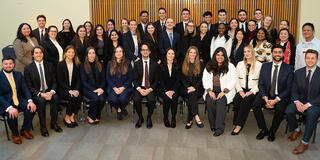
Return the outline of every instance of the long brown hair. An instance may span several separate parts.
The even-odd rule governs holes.
[[[88,73],[86,74],[90,73],[91,70],[88,58],[88,54],[90,50],[94,50],[96,55],[95,57],[94,64],[95,62],[95,66],[98,70],[100,73],[102,70],[102,66],[98,59],[98,56],[97,55],[94,47],[88,47],[86,51],[84,65],[85,72]]]
[[[196,32],[197,28],[196,30],[196,25],[194,21],[191,20],[186,24],[186,28],[187,28],[187,27],[191,22],[194,26],[194,29],[191,36],[193,39],[197,34],[197,30]],[[188,34],[189,34],[187,29],[186,30],[185,28],[184,36],[188,36]]]
[[[252,56],[251,61],[251,65],[249,73],[251,75],[254,73],[255,69],[256,61],[255,52],[252,45],[247,45],[243,48],[248,48],[250,51]],[[244,55],[243,59],[245,66],[246,69],[248,66],[248,60]],[[247,68],[246,70],[245,68],[246,74],[248,74]]]
[[[77,67],[80,65],[80,61],[77,55],[77,52],[74,46],[70,45],[68,45],[64,50],[64,54],[63,59],[66,60],[66,55],[65,55],[69,49],[73,49],[75,54],[73,58],[73,61]]]
[[[196,52],[196,56],[194,64],[195,64],[194,68],[193,73],[194,76],[198,76],[199,75],[201,71],[200,60],[199,56],[199,52],[197,48],[198,47],[192,46],[190,46],[187,51],[185,57],[182,67],[182,73],[187,76],[189,72],[189,64],[190,66],[189,55],[190,52],[193,48]]]
[[[126,58],[125,56],[124,49],[120,46],[118,46],[114,49],[112,58],[110,62],[110,74],[111,76],[116,74],[116,71],[120,72],[123,75],[127,73],[128,71],[128,67],[126,62]],[[117,61],[117,58],[115,56],[116,51],[118,48],[122,50],[123,55],[119,64]]]
[[[271,19],[271,23],[269,27],[267,28],[266,29],[269,36],[270,38],[271,34],[271,30],[275,29],[274,28],[274,21],[272,17],[273,16],[267,15],[268,16],[264,17],[263,23],[261,23],[261,27],[264,28],[265,27],[264,24],[265,18],[270,17]]]
[[[73,40],[75,41],[75,48],[78,49],[79,49],[81,45],[81,41],[79,36],[78,33],[80,30],[80,29],[84,28],[86,33],[83,41],[85,45],[86,44],[87,46],[88,42],[87,33],[86,29],[84,25],[79,25],[76,30],[76,33]]]

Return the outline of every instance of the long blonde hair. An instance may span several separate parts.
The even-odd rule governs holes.
[[[248,48],[250,51],[252,57],[251,60],[251,65],[249,73],[249,75],[251,75],[255,72],[255,68],[256,62],[257,61],[255,56],[255,52],[253,46],[251,45],[247,45],[243,48]],[[246,69],[248,66],[248,61],[249,61],[244,55],[243,59],[245,66]],[[246,74],[248,74],[247,68],[246,70],[245,68]]]
[[[127,62],[126,64],[126,59],[125,55],[124,50],[121,46],[118,46],[115,48],[114,49],[112,58],[110,62],[110,74],[111,76],[116,74],[117,68],[118,70],[122,75],[123,75],[127,73],[128,69]],[[116,50],[117,49],[120,48],[122,50],[123,54],[123,55],[119,64],[119,65],[118,69],[117,67],[118,63],[116,58],[115,56]]]
[[[269,19],[270,17],[272,21],[271,22],[270,26],[267,28],[264,29],[266,29],[268,34],[269,34],[270,37],[271,35],[271,30],[275,29],[274,28],[274,21],[272,17],[273,16],[267,15],[268,16],[264,17],[264,19],[262,23],[261,22],[261,27],[264,27],[262,28],[266,27],[264,25],[265,18],[269,17]]]
[[[186,76],[188,75],[189,71],[190,67],[189,69],[190,63],[189,58],[189,54],[192,48],[193,49],[196,51],[196,58],[195,58],[193,74],[194,76],[198,76],[200,74],[201,70],[199,54],[198,48],[194,46],[190,46],[187,51],[186,53],[182,67],[182,73]]]
[[[66,55],[65,55],[69,49],[73,49],[75,54],[73,58],[73,61],[77,67],[80,65],[80,61],[77,55],[77,52],[74,46],[72,45],[68,45],[64,50],[64,54],[63,58],[65,62],[66,58]]]

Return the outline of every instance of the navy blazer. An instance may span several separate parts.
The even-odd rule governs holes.
[[[129,62],[127,62],[127,65],[128,69],[126,74],[120,74],[120,86],[125,88],[126,90],[131,91],[132,91],[133,72],[132,70],[131,63]],[[107,89],[107,93],[109,93],[114,90],[112,89],[115,87],[117,87],[118,81],[117,74],[111,75],[110,72],[110,67],[111,61],[109,61],[107,65],[106,74],[106,78],[108,85]]]
[[[231,62],[234,66],[238,66],[236,65],[241,61],[243,61],[244,53],[244,47],[248,44],[244,43],[241,43],[239,47],[238,48],[237,50],[235,45],[232,46],[230,57],[229,57]],[[236,50],[236,55],[234,55],[234,50]]]
[[[158,39],[160,37],[161,33],[165,31],[166,30],[165,23],[163,29],[162,28],[160,22],[160,20],[159,20],[155,22],[154,23],[157,33]]]
[[[278,93],[278,97],[282,100],[289,100],[290,98],[290,93],[292,85],[294,72],[293,71],[293,67],[290,65],[283,62],[282,63],[279,71],[277,89]],[[261,68],[259,79],[258,87],[259,89],[259,93],[262,97],[266,96],[270,98],[269,92],[270,92],[272,80],[271,79],[273,62],[268,62],[270,63],[264,63]]]
[[[180,23],[177,23],[174,29],[175,33],[176,31],[180,36],[184,36],[183,35],[185,31],[183,26],[183,22],[178,22]]]
[[[320,68],[317,66],[311,78],[309,89],[308,100],[305,99],[305,89],[306,71],[306,67],[301,68],[294,72],[294,80],[291,92],[291,99],[292,101],[296,101],[297,100],[302,102],[303,103],[304,101],[309,103],[313,106],[320,106],[320,82],[319,84],[320,78]]]
[[[180,36],[177,32],[173,32],[173,40],[172,47],[171,47],[169,37],[167,32],[165,30],[160,36],[159,42],[158,43],[161,55],[162,55],[163,58],[165,54],[165,53],[168,48],[172,48],[175,50],[175,57],[178,59],[179,56],[181,51],[181,41],[180,43],[181,39]]]
[[[0,81],[1,85],[0,90],[0,115],[2,115],[8,107],[13,105],[14,104],[12,98],[12,89],[10,85],[9,81],[6,76],[3,70],[3,68],[0,73]],[[27,107],[27,100],[32,98],[25,81],[23,77],[21,72],[16,71],[12,71],[13,76],[17,93],[17,95],[19,102],[19,106],[22,105],[24,106],[22,107]]]
[[[133,53],[135,53],[135,49],[134,42],[132,37],[132,33],[129,31],[123,35],[122,38],[122,43],[126,56],[129,61],[135,61],[138,57]],[[140,55],[140,53],[138,50],[138,54]]]
[[[84,64],[81,64],[80,69],[80,76],[82,87],[82,91],[85,95],[88,94],[93,93],[93,91],[99,88],[105,90],[106,83],[105,72],[104,68],[103,66],[101,72],[98,71],[98,69],[96,69],[96,80],[95,82],[94,76],[91,70],[89,71],[91,72],[87,73],[86,72],[84,68]]]

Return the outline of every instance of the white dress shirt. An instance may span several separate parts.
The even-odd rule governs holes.
[[[41,78],[40,70],[40,66],[38,65],[41,65],[43,73],[44,85],[45,90],[49,89],[48,88],[47,84],[46,83],[45,71],[44,68],[43,61],[42,61],[39,63],[35,61],[34,61],[36,65],[38,72],[40,80],[40,89],[39,89],[41,93],[42,89]]]
[[[51,42],[54,44],[58,51],[59,55],[59,62],[63,60],[63,49],[62,48],[56,40],[52,40],[50,37]]]
[[[137,52],[138,54],[138,42],[137,35],[131,32],[131,33],[133,40],[135,48],[135,50],[134,55],[137,56],[138,56]]]
[[[282,62],[282,60],[279,64],[275,64],[273,61],[272,65],[271,76],[271,80],[270,80],[272,84],[273,74],[275,69],[275,65],[278,65],[278,69],[276,82],[275,91],[275,95],[278,95],[278,81],[279,77],[280,69]],[[279,100],[282,100],[277,96],[276,98]]]
[[[71,87],[72,79],[73,67],[73,63],[69,64],[67,64],[68,71],[69,79],[69,84]]]

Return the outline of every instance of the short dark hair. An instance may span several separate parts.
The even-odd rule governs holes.
[[[45,22],[46,21],[46,17],[43,15],[39,15],[37,16],[37,20],[40,18],[44,18]]]
[[[186,11],[190,13],[190,10],[187,8],[183,8],[181,11],[181,15],[182,13],[182,12]]]
[[[283,47],[281,45],[277,44],[276,44],[272,46],[271,52],[273,52],[274,49],[279,48],[283,51]]]
[[[238,12],[238,14],[242,12],[246,12],[245,13],[247,16],[247,11],[243,9],[240,9]]]
[[[282,20],[279,22],[281,22],[285,21],[289,27],[290,24],[288,20]]]
[[[4,62],[6,60],[12,60],[13,62],[14,63],[15,63],[15,59],[13,57],[9,56],[6,56],[2,58],[2,62]]]
[[[308,53],[313,54],[315,54],[318,59],[318,54],[319,54],[317,50],[309,49],[308,49],[305,54],[305,58]]]
[[[303,24],[302,28],[304,28],[305,26],[309,26],[313,29],[311,30],[314,30],[314,25],[313,24],[308,22],[308,23]]]
[[[114,25],[115,25],[115,21],[113,19],[109,19],[107,22],[107,23],[110,22]]]
[[[205,13],[204,11],[203,17],[207,16],[211,16],[212,17],[213,16],[211,12],[210,11],[206,11]]]
[[[258,8],[258,9],[255,10],[255,13],[257,11],[261,11],[262,13],[262,10]]]
[[[160,10],[164,10],[165,12],[166,13],[167,13],[166,9],[162,7],[158,9],[158,13]]]
[[[149,15],[149,12],[145,10],[141,11],[139,15],[142,16],[142,14],[147,13],[145,14]]]
[[[150,51],[150,44],[146,42],[142,42],[140,45],[140,50],[141,50],[143,45],[146,45]]]
[[[254,22],[256,24],[257,23],[256,20],[252,19],[247,22],[249,23],[250,22]]]
[[[41,46],[38,46],[34,47],[31,51],[33,57],[35,50],[36,49],[40,49],[44,54],[44,48]]]
[[[219,9],[218,12],[218,14],[222,12],[228,13],[227,12],[225,9]]]

